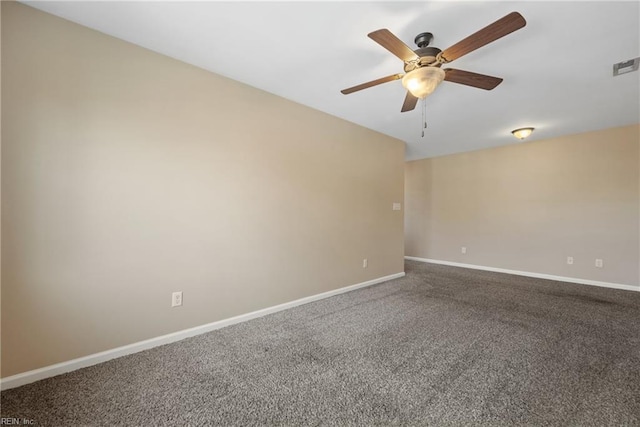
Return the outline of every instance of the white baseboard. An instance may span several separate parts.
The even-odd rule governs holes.
[[[580,284],[618,289],[633,291],[640,291],[640,286],[636,286],[598,281],[577,278],[558,276],[547,274],[513,270],[468,264],[446,261],[423,258],[408,256],[403,257],[408,260],[437,264],[459,267],[480,270],[503,273],[538,278]]]
[[[146,340],[109,350],[18,374],[0,379],[0,389],[5,390],[17,387],[40,380],[104,362],[113,359],[184,339],[190,337],[202,334],[218,329],[267,315],[350,291],[384,282],[405,276],[404,271],[353,285],[303,298],[241,315]]]

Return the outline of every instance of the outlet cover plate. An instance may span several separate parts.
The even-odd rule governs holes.
[[[182,292],[180,291],[178,292],[173,292],[172,295],[172,302],[171,306],[174,307],[182,306]]]

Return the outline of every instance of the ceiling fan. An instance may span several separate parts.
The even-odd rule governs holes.
[[[415,39],[418,49],[412,50],[387,29],[381,29],[368,34],[369,37],[403,61],[405,74],[394,74],[342,90],[345,95],[384,83],[400,79],[407,92],[401,111],[406,112],[414,109],[418,100],[424,98],[434,91],[443,80],[487,90],[491,90],[501,83],[503,79],[491,76],[451,68],[442,70],[441,66],[457,59],[471,52],[519,29],[526,25],[525,19],[517,12],[512,12],[500,19],[444,50],[429,45],[433,38],[432,34],[427,32],[419,34]]]

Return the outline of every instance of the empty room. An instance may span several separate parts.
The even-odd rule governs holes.
[[[535,2],[329,2],[1,1],[1,256],[0,425],[87,426],[232,426],[505,425],[640,426],[640,3],[636,1]]]

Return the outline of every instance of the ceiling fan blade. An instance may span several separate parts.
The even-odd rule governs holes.
[[[368,34],[369,37],[396,56],[405,62],[416,61],[420,58],[411,49],[387,29],[381,29]]]
[[[451,82],[488,90],[492,90],[501,83],[504,79],[481,74],[479,74],[467,71],[455,69],[445,69],[445,75],[444,80]]]
[[[360,84],[356,86],[341,90],[341,93],[345,95],[384,83],[400,79],[403,77],[403,74],[395,74],[381,78],[368,82]]]
[[[500,19],[471,35],[441,52],[441,58],[446,62],[450,62],[477,49],[513,32],[525,26],[527,21],[517,12],[513,12]]]
[[[405,112],[413,110],[417,104],[418,98],[412,95],[408,90],[402,107],[401,112]]]

